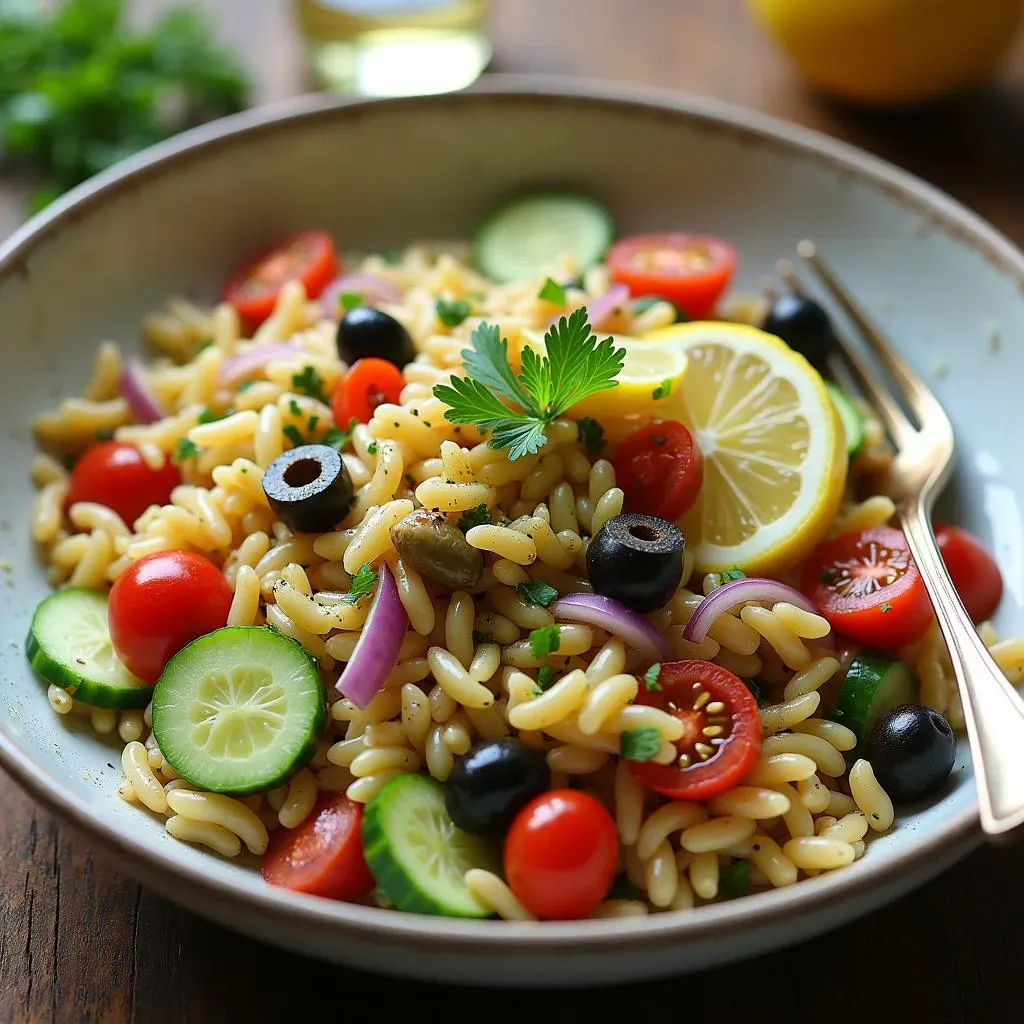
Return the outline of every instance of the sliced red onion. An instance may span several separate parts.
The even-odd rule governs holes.
[[[300,351],[299,344],[292,342],[269,342],[253,346],[248,350],[227,360],[220,368],[219,377],[221,383],[228,386],[235,386],[241,381],[258,373],[272,360],[289,358]]]
[[[373,306],[381,304],[394,304],[400,302],[403,296],[401,289],[390,281],[375,275],[356,273],[340,276],[327,285],[320,298],[325,314],[332,318],[338,317],[340,310],[340,298],[343,293],[361,294],[363,304]]]
[[[166,412],[148,384],[145,368],[141,362],[135,359],[129,359],[123,369],[121,377],[121,391],[135,418],[146,425],[164,418]]]
[[[767,601],[773,605],[780,602],[786,602],[816,615],[820,614],[817,608],[804,594],[781,582],[766,578],[753,577],[732,581],[715,589],[701,601],[683,631],[683,639],[698,644],[706,639],[709,629],[718,616],[742,603]],[[813,642],[824,647],[834,647],[834,640],[830,634]]]
[[[555,618],[586,623],[603,629],[625,641],[627,646],[634,649],[652,661],[670,660],[671,652],[667,642],[647,619],[615,600],[599,594],[571,594],[556,601],[550,608]]]
[[[400,648],[408,625],[408,617],[401,602],[396,584],[388,567],[382,564],[378,572],[378,586],[363,629],[351,656],[336,685],[339,692],[361,709],[365,708],[380,689],[387,677],[397,665]]]
[[[593,329],[599,329],[615,310],[625,304],[630,296],[629,288],[624,284],[615,284],[607,291],[586,304],[590,324]],[[555,325],[564,314],[560,313],[550,319],[548,327]]]

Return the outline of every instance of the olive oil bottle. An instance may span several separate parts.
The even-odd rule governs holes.
[[[491,53],[484,26],[490,0],[294,0],[306,43],[311,71],[320,88],[376,96],[412,95],[453,91],[471,84],[487,66]]]

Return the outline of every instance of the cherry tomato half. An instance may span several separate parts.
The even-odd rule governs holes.
[[[978,623],[990,618],[1000,603],[1003,591],[1003,582],[998,565],[994,559],[975,537],[961,528],[948,525],[937,525],[934,532],[942,558],[965,607],[974,622]]]
[[[578,790],[557,789],[545,792],[526,805],[515,818],[507,835],[504,850],[504,869],[507,880],[514,894],[540,919],[567,920],[585,917],[604,899],[614,879],[618,857],[618,835],[614,819],[597,799]]]
[[[153,553],[135,561],[115,580],[109,595],[108,612],[111,637],[118,657],[133,674],[150,683],[155,683],[169,659],[188,643],[225,625],[232,600],[232,590],[219,569],[210,561],[198,554],[177,550]]]
[[[713,313],[718,301],[728,286],[736,269],[737,255],[730,245],[713,236],[682,234],[657,234],[628,237],[615,243],[609,251],[608,261],[614,280],[626,284],[634,297],[654,295],[670,300],[691,320],[704,319]]]
[[[108,441],[96,445],[87,450],[77,462],[72,470],[67,501],[68,507],[77,502],[92,502],[104,505],[114,510],[129,527],[151,505],[163,505],[169,503],[172,490],[182,482],[178,469],[168,461],[158,470],[150,468],[139,450],[131,445],[115,441]]]
[[[361,835],[363,808],[342,793],[322,795],[312,811],[296,829],[282,828],[273,833],[260,865],[261,874],[269,884],[327,898],[351,902],[360,899],[373,889],[375,881],[364,859]]]
[[[643,785],[673,799],[705,801],[735,786],[749,773],[761,752],[762,737],[759,713],[755,698],[740,678],[722,667],[702,659],[662,663],[657,680],[658,690],[641,689],[635,703],[656,707],[671,713],[685,724],[684,734],[675,744],[679,756],[673,764],[663,765],[648,761],[626,761],[630,771]]]
[[[621,443],[614,459],[617,483],[625,495],[624,507],[627,512],[643,513],[674,521],[690,509],[697,499],[703,482],[703,457],[690,432],[683,424],[676,421],[663,421],[639,428]]]
[[[223,296],[253,328],[271,316],[282,288],[290,280],[297,279],[301,281],[309,298],[317,298],[324,289],[338,274],[339,262],[334,241],[326,231],[310,230],[284,238],[256,256],[233,273],[224,287]]]
[[[390,361],[378,358],[365,358],[356,361],[345,375],[337,384],[332,395],[332,410],[336,424],[343,429],[353,417],[360,423],[368,423],[379,405],[387,403],[397,403],[404,383],[400,370]]]
[[[892,652],[920,638],[932,620],[933,612],[927,593],[902,531],[887,526],[843,535],[820,545],[810,557],[805,567],[802,588],[837,632],[861,643]]]

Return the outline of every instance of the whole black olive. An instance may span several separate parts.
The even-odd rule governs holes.
[[[813,365],[819,367],[823,365],[827,357],[838,345],[833,324],[826,310],[816,301],[796,293],[785,293],[774,300],[762,325],[763,330],[780,338],[794,350],[801,354]]]
[[[881,716],[872,729],[865,751],[879,782],[896,804],[910,803],[928,796],[939,790],[950,774],[956,755],[956,739],[952,728],[947,720],[932,708],[919,705],[899,705]]]
[[[340,358],[350,365],[360,359],[370,357],[382,358],[402,367],[414,360],[416,353],[415,346],[408,332],[400,322],[383,311],[371,307],[359,306],[348,310],[340,320],[337,330],[337,349]]]
[[[685,542],[682,532],[671,523],[657,517],[639,514],[623,514],[610,518],[592,540],[587,550],[586,561],[589,580],[597,593],[616,600],[637,612],[646,613],[662,607],[674,594],[681,580]]]
[[[544,754],[517,739],[509,737],[494,741],[484,741],[471,748],[455,765],[446,782],[446,808],[455,825],[464,831],[476,834],[486,834],[504,831],[523,807],[550,786],[550,772]]]
[[[354,498],[353,484],[338,451],[326,445],[312,444],[297,447],[286,452],[273,461],[264,474],[262,485],[272,510],[288,527],[297,532],[325,532],[332,529],[346,517]]]

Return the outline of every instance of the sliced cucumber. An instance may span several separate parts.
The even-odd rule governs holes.
[[[475,261],[479,269],[492,280],[506,282],[534,278],[548,271],[562,254],[570,254],[583,269],[600,261],[614,237],[614,225],[608,210],[588,197],[566,193],[544,192],[520,197],[505,204],[488,218],[478,230],[474,248]]]
[[[890,659],[882,655],[860,655],[852,661],[844,681],[836,704],[829,717],[853,730],[861,743],[865,742],[879,716],[899,705],[918,703],[918,681],[912,672],[904,663]]]
[[[281,785],[310,760],[323,734],[326,720],[326,695],[318,667],[300,644],[268,627],[223,627],[188,644],[169,661],[156,684],[153,696],[152,725],[159,748],[170,765],[182,777],[207,791],[236,795],[253,794]]]
[[[115,655],[108,624],[107,597],[97,591],[72,588],[59,591],[44,599],[36,608],[26,642],[26,653],[35,672],[48,683],[62,688],[82,703],[105,708],[139,708],[148,705],[153,687],[129,672]]]
[[[825,386],[834,405],[844,428],[848,456],[852,458],[859,452],[864,442],[864,418],[859,410],[847,394],[831,381],[825,381]]]
[[[381,889],[394,907],[403,911],[453,917],[481,918],[489,916],[492,912],[474,897],[464,882],[465,872],[473,867],[497,871],[498,857],[486,840],[456,828],[446,809],[443,786],[431,778],[414,774],[402,774],[391,779],[366,806],[362,829],[364,852],[368,864]]]

